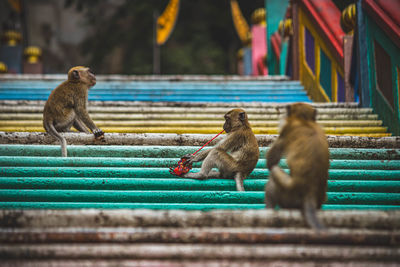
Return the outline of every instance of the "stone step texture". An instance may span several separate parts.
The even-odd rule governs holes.
[[[3,266],[140,266],[263,266],[267,265],[326,266],[397,266],[400,255],[400,235],[398,231],[400,219],[400,211],[322,211],[317,215],[328,227],[328,231],[318,232],[306,228],[299,211],[273,211],[261,210],[200,212],[196,211],[106,210],[23,210],[0,210],[0,254]]]

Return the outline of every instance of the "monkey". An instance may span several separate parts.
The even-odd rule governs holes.
[[[183,157],[187,159],[184,164],[191,164],[195,162],[203,161],[200,172],[196,173],[187,173],[182,177],[196,179],[219,178],[234,178],[237,191],[244,191],[243,180],[252,172],[256,165],[259,157],[259,149],[257,140],[250,126],[246,112],[242,109],[232,109],[224,115],[225,121],[223,128],[226,133],[226,137],[214,147],[196,154],[195,156],[188,154]],[[217,168],[219,171],[213,171],[212,168]]]
[[[329,151],[327,139],[323,130],[316,122],[317,111],[311,105],[303,103],[294,103],[286,107],[287,116],[277,139],[273,144],[266,155],[267,167],[270,172],[270,178],[265,187],[265,200],[266,208],[274,209],[277,204],[280,208],[300,209],[305,220],[310,227],[317,230],[325,230],[326,228],[318,219],[316,215],[316,210],[321,208],[322,203],[326,200],[327,183],[329,164]],[[283,155],[286,155],[287,163],[290,170],[290,175],[286,174],[282,169],[278,167],[278,163]]]
[[[90,117],[87,110],[88,96],[88,90],[96,84],[96,78],[89,68],[80,66],[72,67],[68,72],[68,79],[55,88],[50,94],[45,104],[43,112],[43,126],[47,133],[48,133],[61,142],[62,157],[67,157],[67,146],[66,139],[59,132],[70,132],[72,126],[80,132],[90,133],[86,127],[87,126],[92,132],[97,140],[104,139],[104,132],[98,128],[96,126]]]

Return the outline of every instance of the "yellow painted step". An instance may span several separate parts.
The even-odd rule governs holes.
[[[186,133],[209,134],[214,134],[220,131],[222,127],[180,127],[176,128],[170,127],[100,127],[103,131],[111,133],[173,133],[182,134]],[[391,134],[387,132],[387,127],[324,127],[326,134],[331,135],[352,135],[375,136],[391,136]],[[36,127],[29,126],[23,127],[14,127],[0,126],[0,131],[13,132],[44,132],[43,127],[36,126]],[[275,127],[253,127],[254,134],[278,134],[278,129]]]
[[[157,120],[135,121],[133,120],[129,121],[107,120],[109,121],[93,120],[98,127],[156,127],[160,126],[167,127],[184,127],[188,126],[203,127],[215,127],[222,126],[224,122],[223,120],[212,121],[200,120],[202,121],[178,120],[177,121],[171,120]],[[344,120],[340,121],[318,121],[318,123],[324,127],[376,127],[382,125],[382,121],[378,120],[359,120],[349,121]],[[42,126],[42,120],[0,120],[0,126],[5,127],[30,127],[28,126],[37,127]],[[281,123],[277,120],[251,121],[250,122],[253,127],[277,127]]]

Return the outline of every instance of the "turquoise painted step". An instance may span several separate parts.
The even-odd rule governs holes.
[[[242,204],[262,204],[264,201],[264,192],[245,192],[223,191],[159,191],[103,190],[40,190],[20,189],[16,190],[10,189],[0,191],[0,202],[7,202],[75,202],[79,199],[79,202],[107,202],[130,203],[210,203],[229,204],[233,203]],[[326,204],[349,204],[356,205],[360,204],[377,205],[399,205],[400,201],[400,194],[388,193],[337,193],[327,192],[328,198]]]
[[[128,82],[116,81],[99,81],[92,89],[161,89],[165,89],[184,90],[188,89],[211,90],[220,89],[218,90],[233,89],[303,89],[303,87],[299,81],[240,81],[218,82],[207,81],[191,82],[176,82],[160,81],[156,82],[146,81],[132,81]],[[53,89],[65,80],[51,81],[29,80],[27,81],[2,81],[0,84],[0,90],[5,89],[22,89],[26,88],[37,89]]]
[[[179,158],[118,158],[98,157],[94,158],[84,157],[72,157],[68,158],[56,157],[32,157],[4,156],[0,156],[0,166],[21,167],[21,166],[44,167],[169,167],[175,165],[179,160]],[[330,169],[360,169],[367,170],[371,169],[384,170],[400,170],[400,160],[342,160],[336,159],[331,161],[330,165]],[[266,159],[260,159],[257,164],[256,168],[265,168],[266,164]],[[282,159],[281,164],[282,167],[287,168],[286,160]],[[192,167],[200,167],[202,163],[194,163]]]
[[[77,167],[0,167],[0,176],[11,177],[96,177],[113,178],[111,177],[124,178],[174,178],[174,176],[170,174],[168,168],[134,168],[130,167],[122,168],[115,168]],[[398,180],[400,177],[400,170],[362,170],[329,170],[329,176],[331,179],[352,180],[358,180],[361,178],[367,180]],[[269,175],[269,171],[266,169],[255,169],[248,178],[253,179],[261,179],[265,178]],[[192,172],[198,172],[200,168],[193,168]]]
[[[69,146],[70,151],[75,153],[75,157],[65,158],[51,156],[52,152],[59,155],[59,146],[21,145],[5,145],[0,147],[0,208],[52,208],[56,209],[77,208],[117,208],[186,209],[191,210],[264,208],[263,201],[263,190],[269,173],[265,166],[265,153],[268,148],[261,147],[261,157],[256,169],[244,183],[246,192],[236,192],[233,179],[223,179],[197,180],[180,178],[170,175],[167,167],[178,162],[179,156],[196,151],[199,147],[127,146]],[[328,183],[328,201],[322,209],[400,209],[400,149],[330,149],[331,159],[330,177]],[[199,164],[195,164],[193,171],[199,171]],[[284,159],[280,165],[287,171]],[[37,157],[38,153],[47,157]]]
[[[60,190],[64,189],[73,190],[137,190],[141,191],[160,190],[208,191],[236,191],[235,181],[228,179],[210,179],[201,181],[192,179],[172,178],[105,178],[67,177],[63,178],[45,177],[0,177],[0,189],[55,189]],[[400,180],[393,181],[387,180],[380,181],[348,180],[328,180],[328,191],[333,192],[364,192],[379,193],[383,192],[388,193],[400,193]],[[245,179],[244,184],[246,191],[263,191],[267,179]]]
[[[87,203],[79,202],[6,202],[0,202],[0,208],[3,209],[86,209],[90,208],[105,209],[145,209],[166,210],[170,209],[191,210],[197,210],[206,211],[216,209],[265,209],[265,204],[214,204],[216,203],[208,204],[195,204],[187,203],[183,204],[175,203],[95,203],[91,202]],[[369,210],[373,209],[386,210],[392,210],[399,209],[399,207],[395,205],[336,205],[329,204],[321,206],[323,210]]]
[[[195,152],[200,146],[116,146],[70,145],[68,148],[68,155],[71,157],[101,157],[146,158],[179,158],[186,154]],[[331,159],[374,160],[400,160],[400,149],[369,149],[347,148],[329,148]],[[0,145],[0,156],[23,156],[60,157],[60,145]],[[267,147],[260,147],[260,159],[265,158],[265,154],[269,148]]]

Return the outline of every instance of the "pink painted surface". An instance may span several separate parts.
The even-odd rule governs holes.
[[[301,0],[300,2],[303,6],[306,13],[308,13],[311,19],[315,24],[314,26],[321,32],[322,36],[333,48],[338,58],[339,62],[343,62],[343,38],[345,34],[341,28],[340,23],[341,12],[340,11],[331,0]]]
[[[267,75],[268,73],[267,67],[263,64],[264,60],[264,58],[267,52],[266,33],[266,28],[265,26],[253,25],[251,30],[252,32],[252,65],[253,75]]]
[[[365,0],[363,3],[363,8],[365,8],[368,13],[374,20],[386,33],[394,42],[400,48],[400,0]]]

